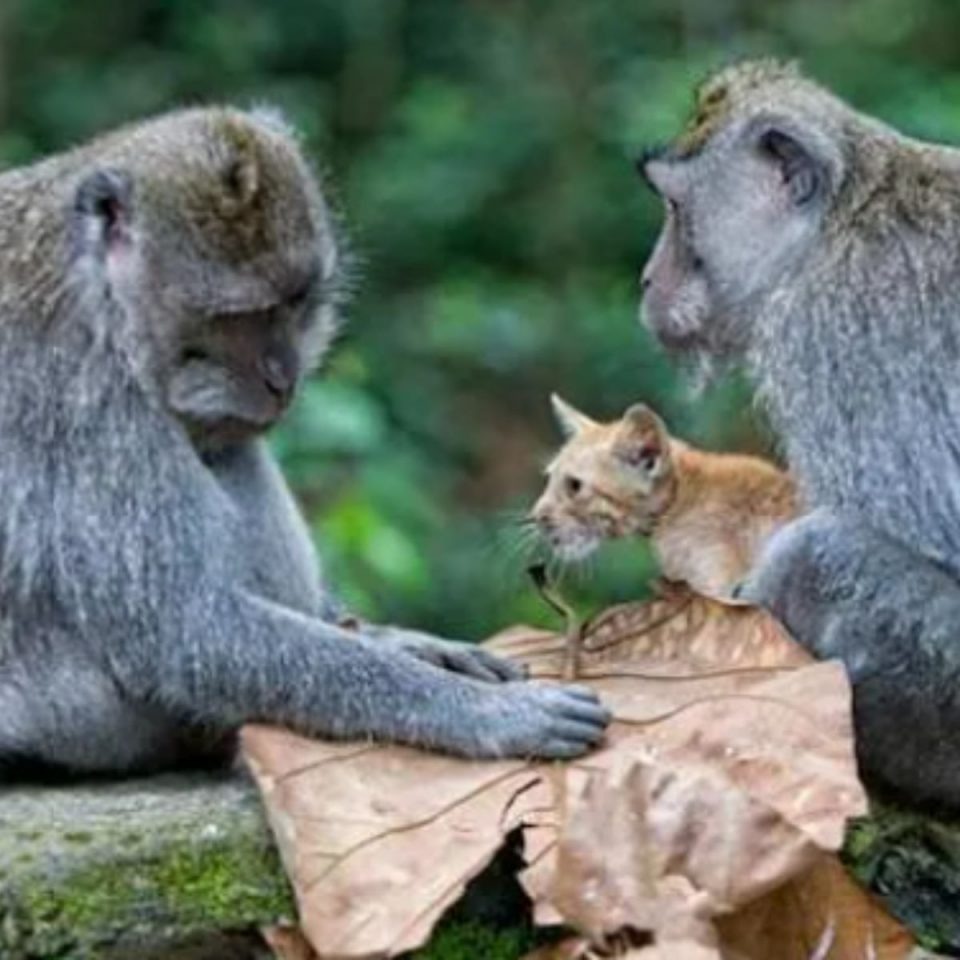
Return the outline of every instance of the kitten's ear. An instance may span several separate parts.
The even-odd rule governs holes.
[[[618,457],[632,467],[636,467],[652,478],[660,476],[664,471],[669,458],[669,434],[663,420],[652,410],[644,404],[637,404],[630,407],[623,416],[614,444],[614,449]]]
[[[591,426],[596,426],[596,422],[570,405],[556,394],[551,394],[551,403],[555,417],[564,437],[569,438],[579,433],[584,429]]]

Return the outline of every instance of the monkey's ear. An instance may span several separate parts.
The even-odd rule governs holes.
[[[123,171],[112,169],[102,169],[85,176],[78,185],[74,197],[74,212],[81,228],[79,235],[86,250],[104,254],[130,241],[130,226],[133,210],[133,185],[131,176]]]
[[[596,422],[570,405],[556,394],[551,394],[551,403],[555,417],[564,437],[569,438],[579,433],[584,429],[591,426],[596,426]]]
[[[259,192],[261,185],[261,173],[254,135],[248,124],[229,119],[223,121],[219,129],[223,142],[225,155],[221,175],[223,192],[219,204],[220,212],[227,217],[239,216],[246,212]]]
[[[644,404],[635,404],[628,409],[623,417],[614,442],[614,451],[617,457],[629,466],[637,468],[651,478],[656,478],[664,472],[669,456],[669,434],[663,421],[654,411]]]
[[[799,136],[795,136],[776,126],[767,126],[760,134],[758,144],[762,153],[779,168],[784,186],[792,203],[797,206],[802,206],[818,195],[824,186],[827,176],[827,169],[818,159],[813,150],[804,145]]]
[[[223,173],[224,186],[227,193],[225,206],[232,212],[246,208],[251,203],[259,188],[260,173],[258,164],[254,158],[247,154],[241,154],[231,159]]]

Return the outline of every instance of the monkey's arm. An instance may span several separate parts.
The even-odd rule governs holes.
[[[392,626],[370,624],[353,615],[339,602],[328,584],[323,582],[310,539],[299,511],[276,465],[264,444],[257,441],[221,454],[209,464],[221,486],[244,516],[244,529],[250,557],[271,559],[265,564],[261,562],[258,580],[259,591],[282,605],[312,613],[331,623],[350,622],[360,634],[438,667],[488,681],[519,680],[526,674],[523,669],[474,645],[446,640],[418,631]]]
[[[470,757],[531,756],[576,757],[599,741],[610,716],[589,689],[524,683],[485,684],[397,653],[364,637],[247,594],[199,590],[194,610],[186,610],[180,624],[204,624],[205,630],[185,628],[157,643],[140,644],[134,656],[129,645],[113,652],[112,672],[134,695],[215,726],[233,727],[249,720],[284,724],[311,734],[345,738],[372,737],[430,747]]]
[[[960,644],[960,585],[945,571],[918,553],[854,520],[819,511],[785,528],[772,540],[758,568],[750,574],[740,593],[744,598],[767,607],[782,620],[792,636],[818,657],[842,659],[853,686],[857,752],[862,774],[871,786],[918,804],[960,809]]]

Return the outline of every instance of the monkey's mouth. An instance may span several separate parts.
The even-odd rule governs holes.
[[[668,328],[653,328],[652,331],[661,345],[666,349],[672,352],[683,353],[692,353],[704,348],[704,339],[699,333],[691,332],[678,332]]]
[[[202,357],[196,357],[177,369],[168,383],[168,401],[171,409],[186,426],[192,437],[204,445],[227,445],[248,440],[268,430],[281,419],[289,407],[294,394],[293,386],[280,390],[247,373]]]
[[[706,331],[707,326],[699,311],[683,310],[676,304],[665,302],[651,291],[644,295],[638,314],[638,318],[641,324],[652,333],[664,348],[673,352],[695,352],[704,348],[708,339]]]
[[[186,427],[195,445],[202,450],[218,450],[243,444],[255,438],[269,429],[269,424],[254,423],[235,417],[225,417],[218,420],[186,420]]]

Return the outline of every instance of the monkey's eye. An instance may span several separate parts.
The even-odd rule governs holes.
[[[311,274],[289,293],[285,301],[285,306],[289,309],[299,309],[312,300],[318,288],[319,282],[319,275],[315,272],[311,272]]]
[[[182,350],[180,359],[181,364],[185,365],[194,362],[203,362],[209,359],[207,353],[202,349],[194,347],[187,347]]]
[[[292,293],[286,300],[286,306],[291,309],[298,309],[304,305],[310,297],[312,289],[311,285],[304,285]]]
[[[583,484],[580,479],[572,475],[564,476],[564,490],[567,495],[573,497],[578,495],[583,490]]]

